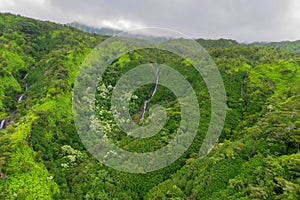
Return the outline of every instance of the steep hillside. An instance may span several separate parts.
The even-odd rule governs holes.
[[[1,186],[1,199],[11,199],[14,197],[34,199],[47,199],[51,198],[56,194],[60,194],[60,190],[58,185],[53,178],[53,174],[48,173],[47,166],[43,161],[41,152],[36,151],[32,144],[31,137],[34,133],[34,128],[40,128],[43,132],[43,136],[50,137],[46,132],[48,124],[43,118],[45,115],[52,123],[52,127],[55,127],[55,119],[62,119],[71,121],[70,105],[71,99],[71,84],[84,57],[97,43],[101,41],[105,37],[85,34],[75,29],[52,23],[39,21],[9,14],[0,14],[1,33],[0,60],[1,60],[0,69],[1,90],[0,95],[0,118],[3,126],[1,130]],[[37,122],[42,120],[46,126],[37,127]],[[55,132],[54,128],[53,130],[49,126],[49,132]],[[64,110],[61,106],[70,107]],[[42,141],[38,141],[41,146]],[[64,59],[68,57],[68,61]]]
[[[300,100],[300,76],[299,55],[290,53],[274,46],[241,45],[232,40],[220,40],[214,41],[198,40],[208,51],[221,73],[226,90],[227,100],[227,114],[224,128],[218,142],[206,157],[200,159],[198,152],[206,132],[211,114],[210,96],[203,80],[195,77],[198,73],[187,61],[167,51],[144,49],[129,52],[118,59],[106,70],[95,95],[96,99],[97,117],[103,119],[103,125],[109,130],[108,137],[119,146],[129,151],[143,152],[152,151],[162,147],[174,138],[174,132],[178,127],[180,108],[174,94],[167,88],[159,85],[149,105],[160,104],[167,108],[170,118],[160,133],[150,138],[137,140],[128,136],[113,126],[110,109],[112,91],[118,79],[124,74],[139,64],[148,63],[160,63],[168,65],[182,74],[190,83],[194,89],[199,100],[201,123],[194,141],[185,154],[168,167],[149,173],[132,174],[118,171],[110,168],[98,161],[86,150],[77,133],[72,114],[72,95],[75,79],[82,63],[93,48],[108,37],[87,33],[68,26],[7,14],[0,14],[0,174],[0,199],[300,199]],[[137,89],[134,94],[135,98],[130,100],[130,114],[137,123],[145,101],[152,91],[155,84],[149,84]],[[147,110],[145,116],[146,121],[149,115]],[[285,44],[292,47],[295,43]],[[117,45],[113,48],[123,48]]]

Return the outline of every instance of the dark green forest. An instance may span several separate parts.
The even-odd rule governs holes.
[[[165,107],[170,118],[161,131],[156,135],[147,139],[136,139],[128,136],[113,126],[110,111],[110,97],[115,84],[124,73],[140,64],[154,62],[168,65],[182,74],[194,88],[199,102],[201,120],[195,139],[184,155],[167,167],[153,172],[132,174],[112,169],[96,159],[88,152],[78,136],[72,113],[72,94],[77,73],[88,54],[100,43],[110,36],[88,33],[70,26],[4,13],[0,15],[0,189],[0,199],[143,199],[188,199],[192,200],[225,199],[300,199],[300,41],[284,42],[243,44],[227,39],[209,40],[201,39],[195,40],[204,47],[219,69],[226,89],[226,120],[220,137],[206,157],[199,157],[198,153],[206,133],[211,115],[210,95],[204,80],[195,77],[196,71],[187,61],[168,52],[149,49],[142,49],[129,52],[115,61],[107,68],[96,92],[96,105],[98,117],[107,122],[108,137],[120,147],[129,151],[146,152],[161,148],[174,138],[175,131],[178,127],[180,109],[174,93],[162,86],[158,86],[157,91],[151,100],[149,106],[159,103]],[[130,113],[134,121],[138,122],[140,111],[146,98],[151,94],[154,84],[148,84],[136,90],[130,102]]]

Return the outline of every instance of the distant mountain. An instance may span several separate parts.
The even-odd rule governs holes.
[[[225,39],[222,38],[218,39],[196,39],[197,42],[203,46],[203,47],[208,49],[213,48],[230,48],[240,46],[246,45],[244,46],[261,47],[276,47],[282,50],[295,54],[300,54],[300,40],[295,41],[291,41],[271,42],[256,42],[248,44],[242,44],[237,42],[237,41],[230,39]]]
[[[107,35],[111,36],[122,32],[122,30],[113,29],[109,28],[97,28],[89,26],[86,25],[78,22],[74,22],[66,24],[68,25],[75,28],[79,29],[83,31],[91,33],[95,33],[103,35]]]
[[[239,45],[239,43],[237,41],[229,39],[225,39],[222,38],[218,39],[197,39],[195,40],[205,48],[213,48],[220,47],[224,48],[226,47],[230,48],[228,47],[233,47]]]
[[[121,30],[114,29],[108,28],[98,28],[92,27],[76,22],[71,22],[73,23],[68,23],[67,25],[81,30],[85,32],[92,33],[96,33],[101,35],[105,35],[112,36],[117,34],[122,33],[122,36],[125,37],[131,38],[142,39],[160,42],[163,41],[169,40],[171,37],[165,37],[155,36],[143,34],[136,34],[128,32]]]
[[[296,54],[300,54],[300,40],[296,40],[298,41],[292,41],[270,42],[256,42],[248,44],[248,46],[270,47],[271,46],[277,47],[283,50]],[[195,40],[205,48],[209,49],[210,48],[231,48],[240,45],[242,45],[235,40],[221,38],[219,39],[206,39],[200,38]],[[81,23],[77,22],[73,22],[66,25],[79,29],[85,32],[92,33],[96,33],[98,34],[112,36],[120,33],[124,31],[115,29],[107,28],[99,28],[91,27]],[[164,41],[170,39],[170,37],[158,37],[146,35],[126,33],[122,36],[131,37],[142,39],[149,39],[159,41]]]
[[[107,28],[97,28],[93,27],[77,22],[73,22],[66,25],[79,29],[85,32],[92,33],[96,33],[98,34],[112,36],[123,32],[124,31],[115,29]],[[204,39],[200,38],[195,40],[205,48],[209,48],[228,47],[233,47],[239,45],[237,41],[229,39],[222,39],[224,38],[216,39]],[[158,41],[164,41],[170,39],[170,37],[159,37],[146,35],[140,34],[135,34],[125,33],[121,35],[128,37],[132,37],[142,39],[149,39]]]
[[[269,46],[274,46],[286,51],[291,52],[296,54],[300,54],[300,40],[296,40],[298,41],[290,41],[274,42],[268,42],[270,43],[263,42],[259,42],[253,43],[253,45],[260,46],[268,47]]]

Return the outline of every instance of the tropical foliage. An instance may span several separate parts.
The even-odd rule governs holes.
[[[201,120],[196,138],[186,153],[171,165],[160,170],[148,173],[133,174],[117,171],[106,166],[102,162],[98,161],[86,150],[77,133],[72,114],[72,93],[76,76],[81,64],[94,47],[108,37],[84,32],[71,27],[9,14],[0,14],[0,121],[5,120],[5,125],[0,131],[0,199],[229,199],[300,199],[300,193],[300,65],[300,56],[296,50],[298,42],[264,45],[258,44],[244,45],[232,40],[198,40],[207,50],[221,72],[227,93],[227,114],[224,128],[218,142],[207,156],[203,158],[198,157],[198,152],[208,127],[211,113],[209,93],[203,79],[194,77],[198,74],[187,61],[169,52],[147,49],[132,51],[116,60],[106,71],[102,80],[97,86],[96,99],[97,117],[101,118],[111,140],[119,146],[130,151],[143,152],[152,151],[162,147],[172,140],[178,127],[180,109],[175,96],[169,89],[159,86],[148,107],[158,103],[166,107],[170,118],[162,130],[156,135],[147,139],[135,139],[124,134],[112,121],[112,116],[109,109],[112,90],[118,79],[125,73],[139,64],[154,62],[168,65],[180,72],[191,84],[195,90],[199,103]],[[136,90],[130,101],[130,115],[138,123],[141,109],[145,100],[151,94],[154,84],[148,84]]]

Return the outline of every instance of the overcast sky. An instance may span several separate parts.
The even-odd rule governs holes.
[[[35,18],[64,23],[76,21],[95,27],[108,27],[126,30],[142,27],[160,27],[173,29],[195,38],[229,38],[237,40],[241,42],[295,40],[300,39],[300,0],[0,0],[0,12],[11,12]]]

